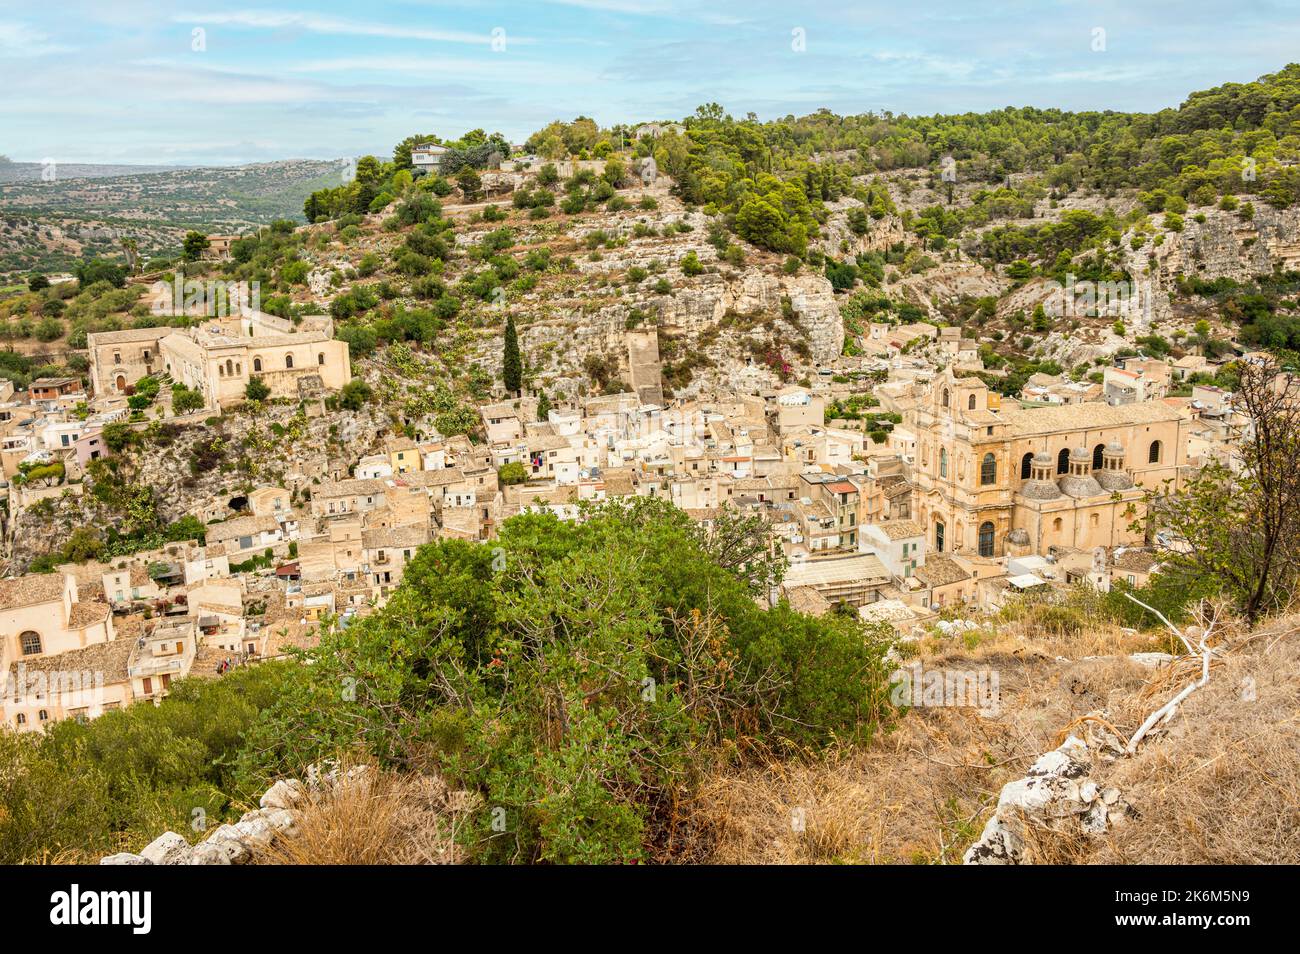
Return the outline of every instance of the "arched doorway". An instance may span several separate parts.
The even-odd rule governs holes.
[[[120,374],[116,378],[115,385],[117,392],[124,392],[127,385],[126,377]]]
[[[935,527],[935,548],[937,553],[943,553],[945,542],[945,525],[941,522],[936,522]]]

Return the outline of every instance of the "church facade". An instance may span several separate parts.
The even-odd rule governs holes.
[[[1004,407],[1000,396],[975,377],[956,378],[948,373],[936,380],[931,393],[916,409],[915,517],[925,530],[929,547],[936,552],[961,552],[988,557],[1048,552],[1052,546],[1086,549],[1143,543],[1143,533],[1133,525],[1143,513],[1146,490],[1177,489],[1187,460],[1188,424],[1177,409],[1157,401],[1111,407],[1100,402],[1045,408]]]

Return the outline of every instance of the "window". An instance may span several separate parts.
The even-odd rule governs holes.
[[[293,358],[292,354],[287,354],[285,358],[285,365],[286,369],[291,369],[294,367]]]
[[[986,521],[980,525],[978,532],[978,552],[981,557],[992,557],[994,554],[994,523]]]
[[[26,631],[20,636],[22,655],[30,655],[42,653],[42,641],[40,635],[33,631]]]
[[[1068,472],[1069,462],[1069,448],[1064,448],[1058,453],[1057,466],[1057,474],[1063,474]]]
[[[16,715],[16,724],[21,726],[26,724],[26,714],[20,713]]]
[[[233,375],[234,369],[233,360],[229,359],[225,362],[225,371],[227,375]]]
[[[1022,457],[1021,472],[1021,480],[1028,480],[1031,475],[1031,466],[1033,457],[1033,453],[1027,453]]]
[[[972,393],[968,398],[968,410],[972,411],[976,409],[977,400],[976,395]]]
[[[322,353],[318,353],[318,365],[324,366],[325,362],[325,355]]]
[[[980,471],[980,481],[981,485],[993,485],[996,481],[996,472],[997,470],[995,456],[991,453],[986,453],[983,458]]]
[[[1149,450],[1148,459],[1149,463],[1161,463],[1161,442],[1157,440],[1151,443]]]
[[[253,363],[253,372],[262,372],[262,360],[260,356],[254,358]]]
[[[44,709],[40,709],[38,713],[38,719],[43,722],[49,720],[48,711]]]
[[[944,552],[944,544],[945,528],[943,522],[937,522],[935,526],[935,544],[936,552],[940,553]]]
[[[939,455],[939,473],[940,477],[947,477],[947,458],[946,449],[942,448],[941,447]]]
[[[1099,443],[1094,447],[1092,465],[1094,470],[1102,469],[1103,463],[1104,444]]]
[[[942,393],[942,406],[947,409],[950,405],[950,396],[949,391],[946,387]]]
[[[1058,532],[1061,531],[1063,524],[1062,518],[1058,517],[1053,520],[1053,530]]]

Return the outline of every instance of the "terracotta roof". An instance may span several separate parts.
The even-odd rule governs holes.
[[[810,586],[796,586],[787,591],[786,596],[791,608],[800,613],[816,616],[822,616],[831,609],[831,604],[819,591]]]
[[[63,574],[51,573],[49,574],[28,574],[20,577],[0,579],[0,610],[32,605],[61,600],[64,583]]]
[[[1004,412],[1001,416],[1011,436],[1025,436],[1131,425],[1176,421],[1181,417],[1178,412],[1162,404],[1148,402],[1113,406],[1098,402],[1086,402],[1080,404],[1028,409],[1014,409]]]
[[[1153,551],[1138,549],[1128,549],[1114,556],[1113,563],[1115,568],[1123,570],[1131,570],[1137,572],[1149,572],[1159,561],[1157,556]]]
[[[92,349],[98,345],[144,341],[163,338],[174,330],[169,327],[148,327],[150,328],[129,329],[110,332],[98,332],[87,335],[88,345]]]
[[[890,520],[871,525],[883,532],[888,539],[892,541],[916,537],[924,536],[924,530],[919,523],[909,520]]]
[[[73,604],[69,616],[68,629],[83,629],[102,622],[107,619],[110,613],[110,609],[106,604],[90,602],[80,602]]]
[[[937,587],[951,584],[970,579],[971,574],[958,564],[949,556],[942,554],[936,554],[927,557],[924,565],[914,570],[914,576],[920,579],[931,587]]]
[[[430,533],[426,525],[408,525],[389,528],[381,528],[362,530],[362,544],[365,549],[417,547],[429,542]]]
[[[209,525],[206,530],[206,539],[218,542],[235,539],[247,535],[251,536],[264,531],[275,531],[278,527],[278,523],[273,517],[267,515],[239,517],[216,524]]]
[[[105,685],[125,682],[128,678],[127,664],[136,640],[119,638],[55,654],[23,658],[10,665],[10,672],[16,677],[18,665],[22,664],[27,672],[50,672],[87,671],[94,673],[102,673]]]

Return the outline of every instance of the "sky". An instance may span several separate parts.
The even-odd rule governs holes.
[[[18,161],[221,165],[298,158],[386,155],[406,135],[432,133],[451,140],[476,127],[520,141],[551,120],[587,115],[602,124],[683,118],[702,103],[717,102],[734,115],[769,119],[826,108],[844,114],[887,111],[914,114],[975,111],[1026,105],[1072,109],[1154,110],[1177,106],[1189,92],[1228,82],[1246,82],[1300,58],[1300,1],[1016,0],[1012,2],[716,0],[367,0],[267,0],[252,5],[214,0],[0,0],[0,153]]]

